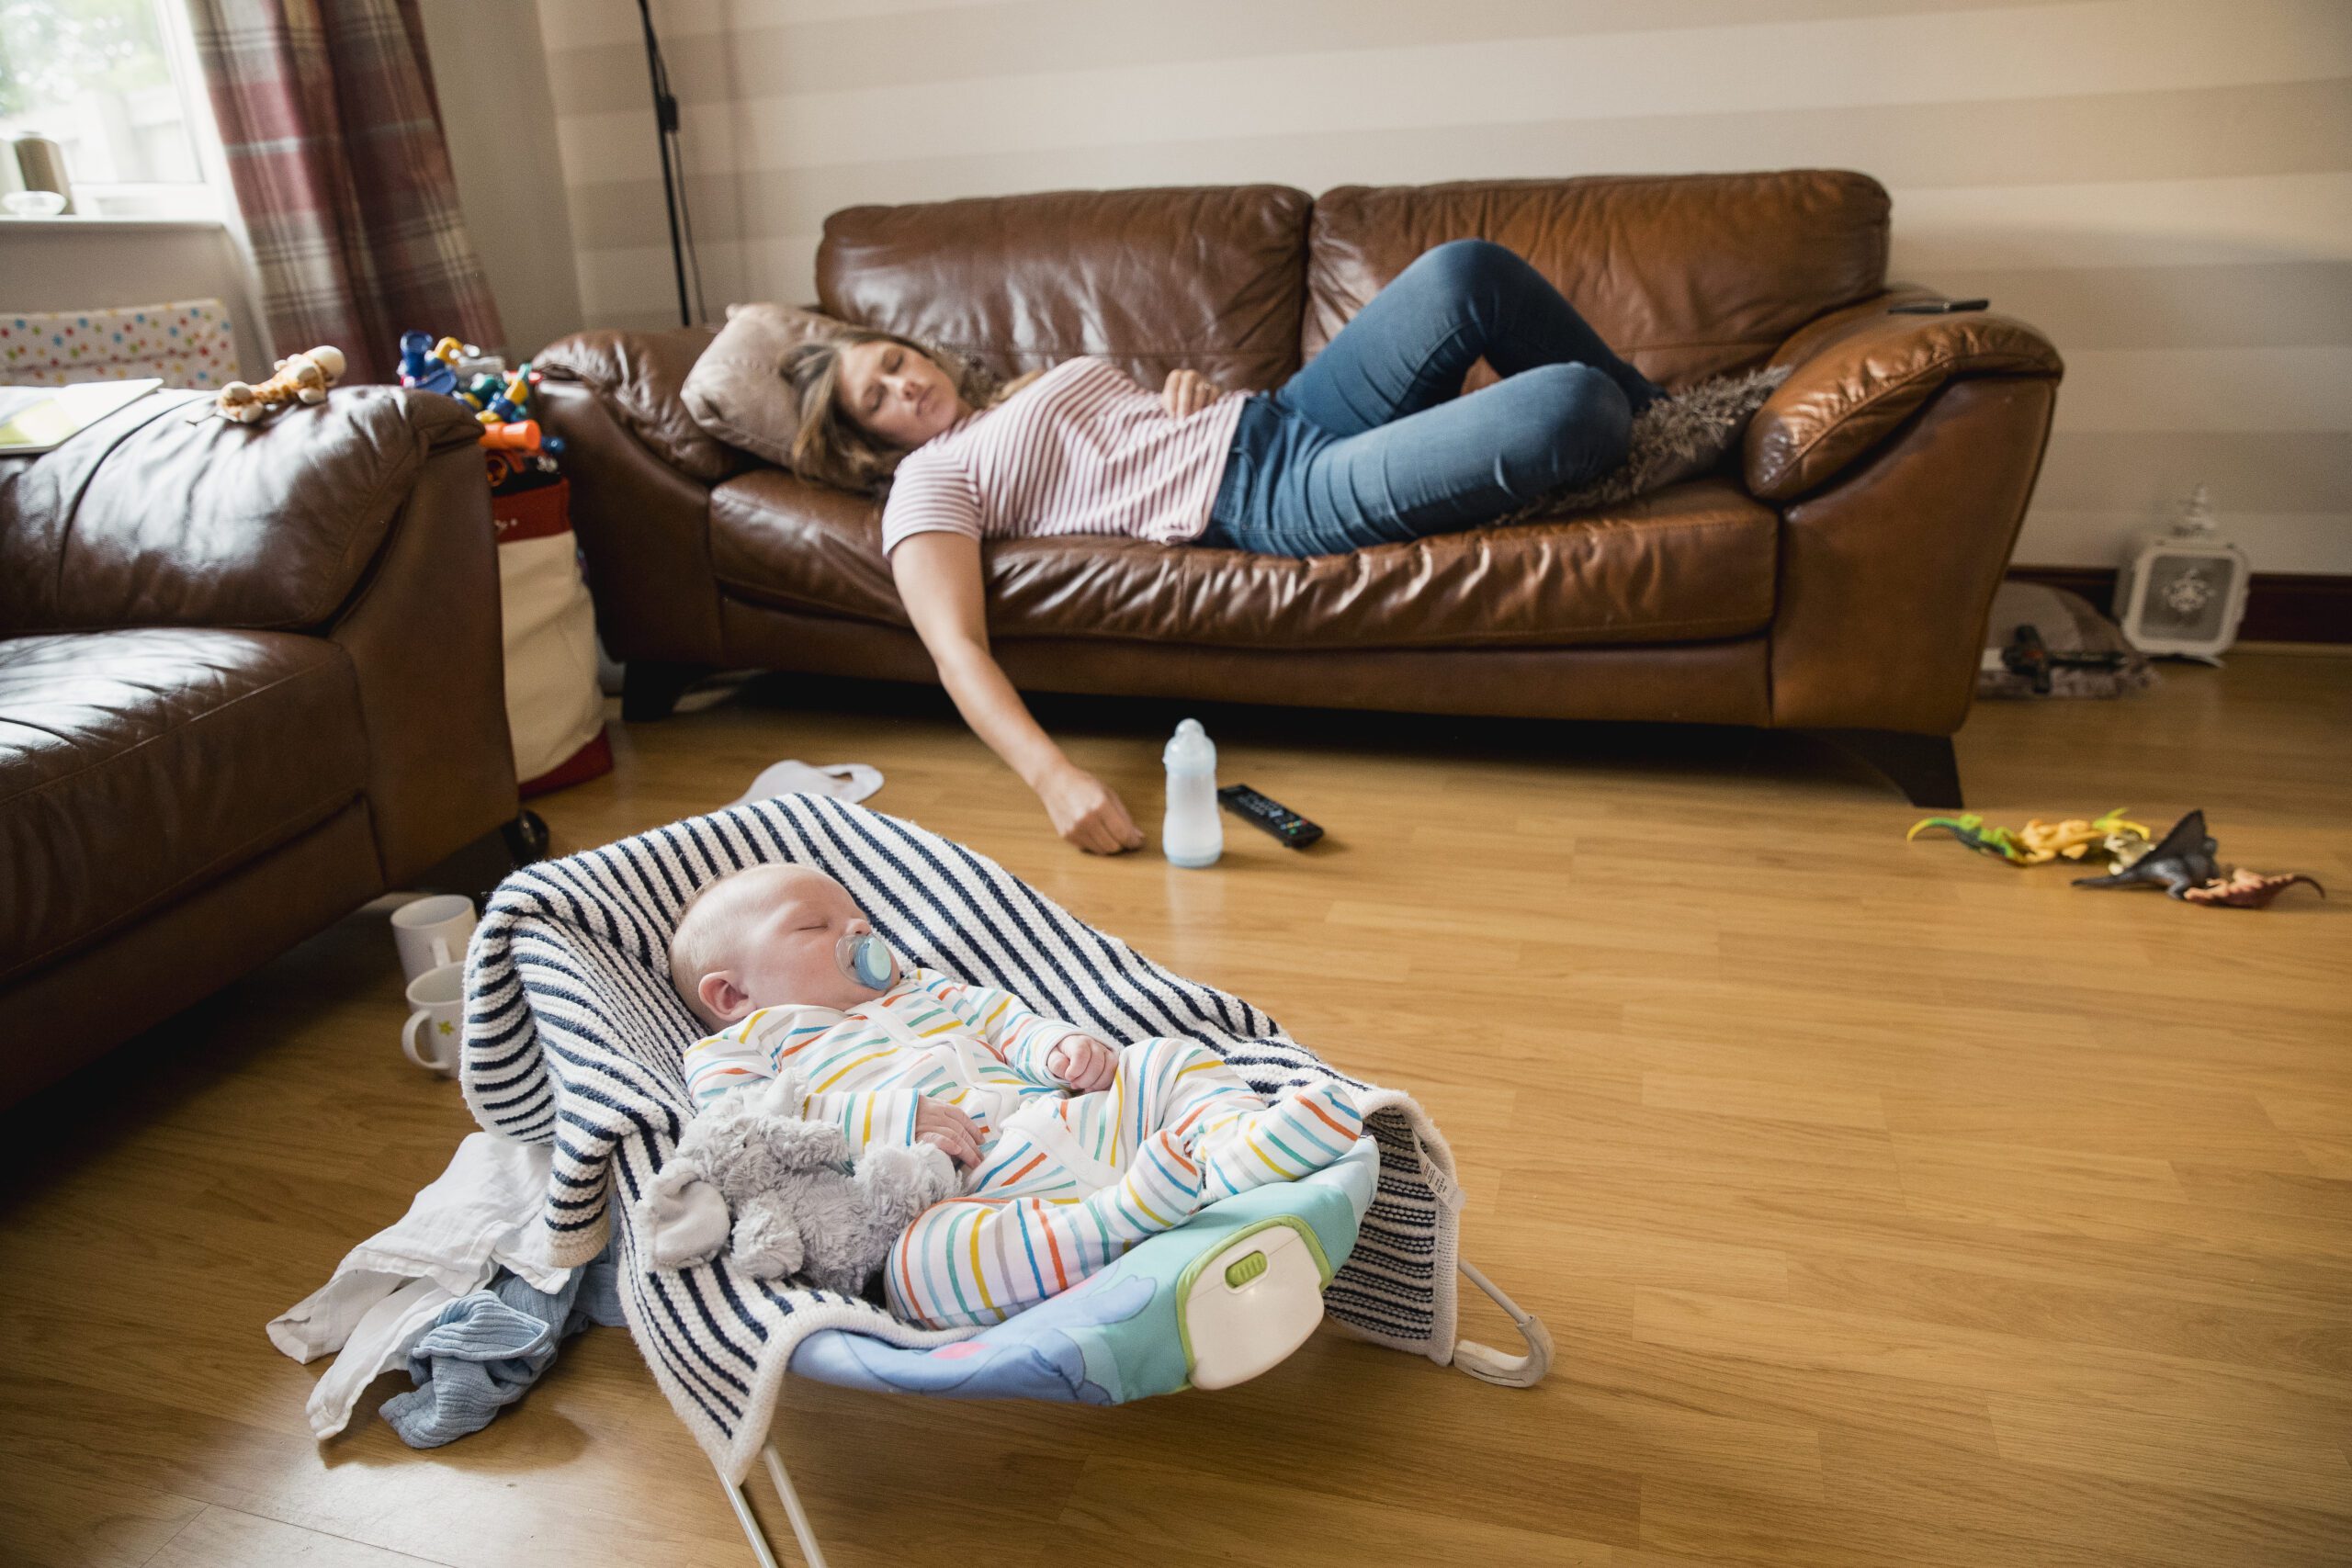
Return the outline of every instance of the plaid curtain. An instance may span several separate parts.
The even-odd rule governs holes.
[[[271,335],[282,354],[329,344],[344,350],[351,381],[394,380],[400,333],[415,328],[494,348],[503,345],[503,327],[461,218],[415,0],[188,0],[188,8],[238,200],[261,273]]]

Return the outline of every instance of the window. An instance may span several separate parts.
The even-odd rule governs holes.
[[[77,215],[217,218],[221,205],[207,179],[203,143],[211,135],[208,104],[176,0],[0,0],[0,138],[36,131],[62,144]]]

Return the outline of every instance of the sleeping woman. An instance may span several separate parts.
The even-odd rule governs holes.
[[[1272,393],[1220,390],[1190,368],[1174,370],[1156,395],[1105,358],[1082,355],[997,386],[976,368],[898,333],[858,328],[797,345],[783,364],[806,415],[791,456],[798,474],[866,493],[888,488],[881,539],[908,615],[966,721],[1039,795],[1058,834],[1087,852],[1111,854],[1142,846],[1144,837],[1114,791],[1071,762],[1035,719],[989,649],[980,556],[983,538],[1099,534],[1302,558],[1476,527],[1604,474],[1626,459],[1632,417],[1668,392],[1615,354],[1550,282],[1513,251],[1484,239],[1460,239],[1429,249],[1367,303],[1315,358]],[[1482,355],[1502,379],[1465,396],[1460,386]]]

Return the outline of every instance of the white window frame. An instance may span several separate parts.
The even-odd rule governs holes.
[[[163,51],[197,159],[199,179],[183,183],[105,183],[73,179],[75,211],[48,221],[71,222],[79,218],[157,220],[233,224],[234,206],[227,168],[184,0],[147,0],[156,20]]]

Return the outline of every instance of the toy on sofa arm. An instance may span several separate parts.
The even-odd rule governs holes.
[[[276,361],[277,374],[257,386],[234,380],[223,387],[213,401],[220,415],[234,423],[257,423],[275,409],[297,402],[314,405],[325,402],[329,389],[340,379],[346,367],[345,355],[334,346],[322,345]]]

